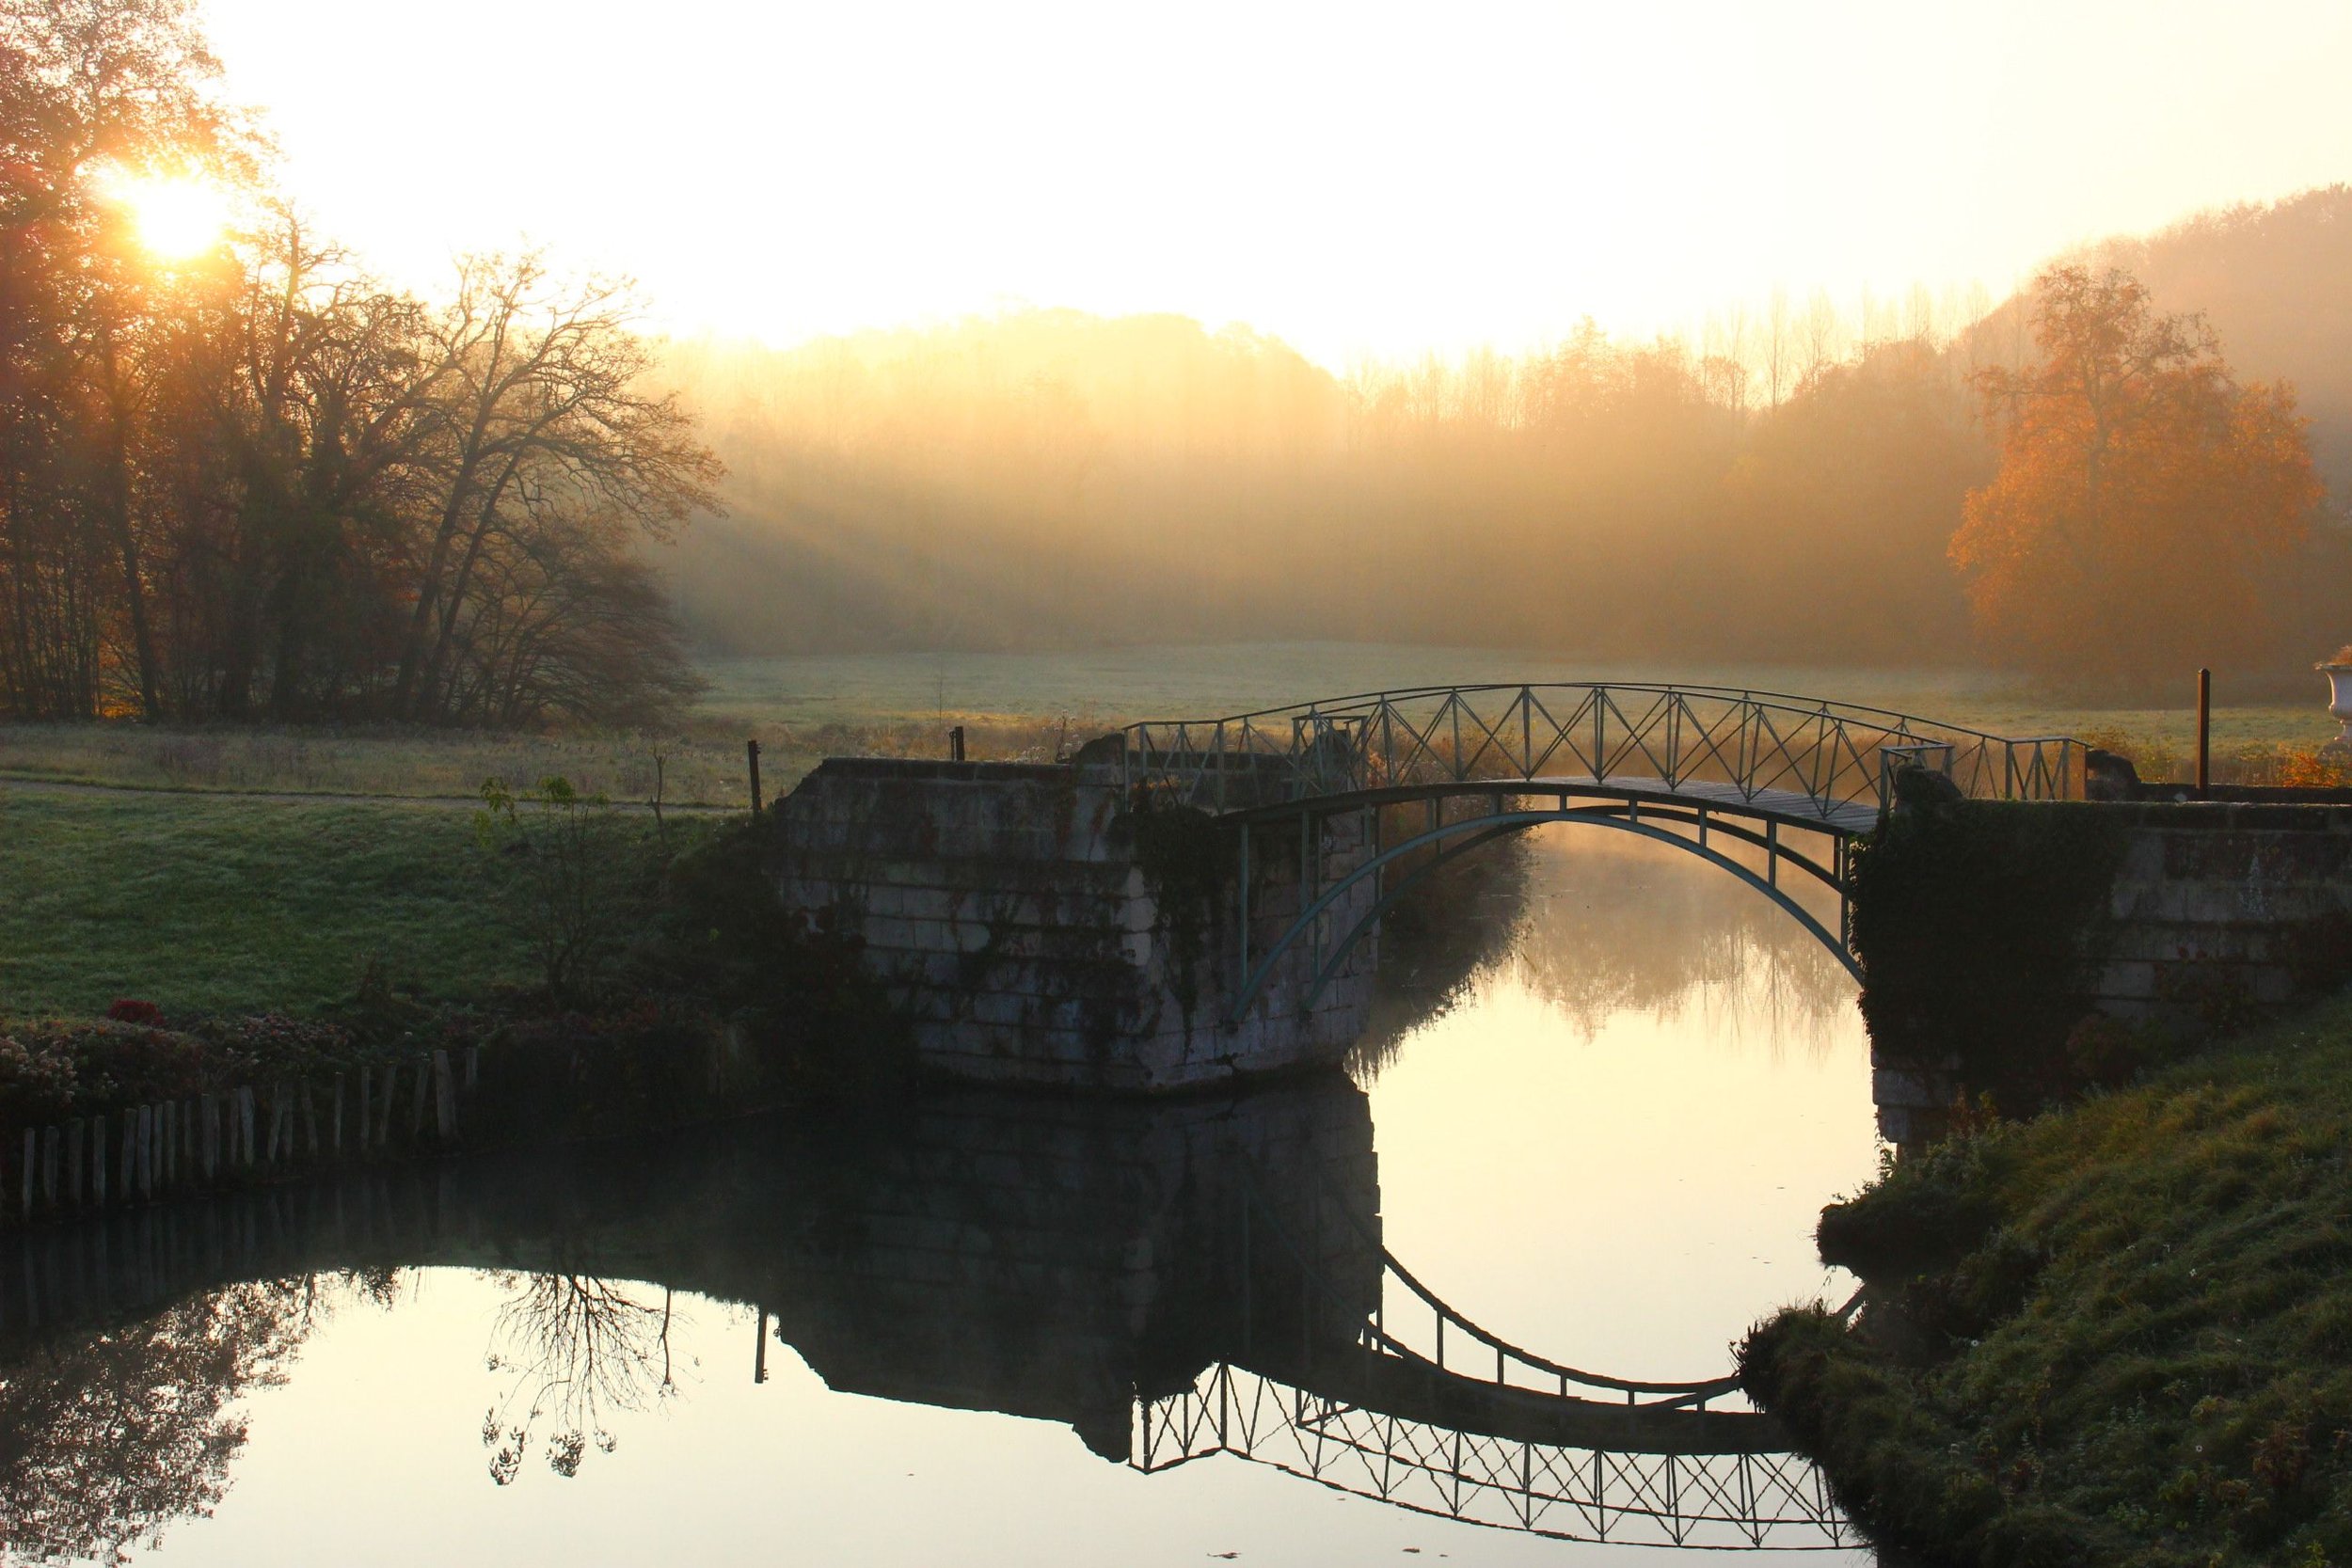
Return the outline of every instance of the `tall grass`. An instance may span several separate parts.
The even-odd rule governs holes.
[[[2352,787],[2352,755],[2310,744],[2281,740],[2238,739],[2212,746],[2208,758],[2211,782],[2225,784],[2271,787]],[[2087,744],[2130,758],[2143,783],[2193,783],[2195,768],[2194,738],[2160,733],[2133,732],[2112,724],[2089,729],[2080,736]]]

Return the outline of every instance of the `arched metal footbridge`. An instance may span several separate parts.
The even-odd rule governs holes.
[[[1786,694],[1705,686],[1577,683],[1434,687],[1363,694],[1220,718],[1144,721],[1122,731],[1124,782],[1139,803],[1193,806],[1247,829],[1296,822],[1302,905],[1284,932],[1250,951],[1248,858],[1261,832],[1241,832],[1243,908],[1233,1013],[1247,1007],[1293,947],[1312,943],[1311,1003],[1395,902],[1439,866],[1501,838],[1552,822],[1581,823],[1637,834],[1692,853],[1770,897],[1859,975],[1850,943],[1851,844],[1877,828],[1905,768],[1937,773],[1968,798],[2043,800],[2080,798],[2086,747],[2069,736],[2009,737],[1879,708]],[[1372,841],[1358,864],[1317,883],[1312,850],[1317,820],[1362,812]],[[1806,882],[1836,895],[1835,927],[1793,895]],[[1417,805],[1425,816],[1401,837],[1384,836],[1382,819]]]

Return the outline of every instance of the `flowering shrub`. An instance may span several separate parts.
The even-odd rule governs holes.
[[[271,1015],[198,1021],[180,1030],[141,1022],[152,1008],[148,1003],[118,1004],[106,1021],[40,1022],[19,1026],[11,1037],[0,1037],[0,1131],[49,1124],[281,1078],[307,1075],[329,1069],[350,1054],[350,1036],[336,1026]]]
[[[65,1115],[74,1100],[74,1077],[72,1065],[61,1053],[35,1051],[14,1037],[0,1037],[0,1126],[14,1127],[51,1122]]]
[[[206,1053],[199,1040],[167,1029],[110,1022],[54,1022],[31,1025],[18,1036],[30,1053],[61,1061],[71,1073],[75,1105],[72,1115],[184,1097],[207,1088]]]
[[[353,1036],[340,1025],[272,1014],[202,1019],[190,1025],[191,1034],[205,1046],[208,1057],[234,1081],[309,1074],[346,1059],[352,1054]]]

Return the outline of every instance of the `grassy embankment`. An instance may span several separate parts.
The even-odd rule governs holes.
[[[297,803],[109,793],[62,794],[0,788],[0,1017],[92,1015],[124,996],[154,1001],[167,1009],[312,1010],[351,993],[365,962],[378,960],[396,982],[415,978],[438,995],[464,996],[533,976],[525,937],[494,903],[467,813],[414,803]]]
[[[1999,1125],[1942,1145],[1823,1216],[1821,1252],[1867,1279],[1872,1302],[1851,1332],[1820,1310],[1792,1310],[1758,1327],[1742,1354],[1752,1387],[1825,1465],[1850,1507],[1906,1560],[1952,1564],[2352,1564],[2352,998],[2194,1055],[2134,1087],[2021,1124]]]

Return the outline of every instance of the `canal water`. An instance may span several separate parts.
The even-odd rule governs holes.
[[[501,1163],[217,1215],[157,1253],[214,1283],[158,1307],[14,1327],[0,1386],[0,1557],[199,1564],[413,1562],[1043,1564],[1660,1561],[1659,1548],[1567,1540],[1448,1518],[1428,1479],[1383,1502],[1365,1463],[1302,1477],[1295,1431],[1209,1441],[1200,1421],[1247,1399],[1295,1413],[1318,1328],[1377,1297],[1389,1329],[1424,1345],[1427,1330],[1380,1250],[1465,1320],[1542,1357],[1630,1379],[1695,1380],[1728,1370],[1730,1345],[1756,1317],[1788,1301],[1842,1300],[1852,1284],[1820,1266],[1809,1235],[1820,1205],[1876,1168],[1866,1045],[1843,969],[1756,894],[1681,853],[1601,832],[1548,829],[1468,898],[1477,907],[1450,942],[1392,943],[1375,1022],[1345,1084],[1120,1114],[966,1098],[876,1127],[755,1124],[645,1158],[598,1152],[558,1173]],[[1426,1424],[1374,1427],[1440,1470],[1460,1451]],[[225,1285],[239,1255],[274,1259],[275,1283]],[[1536,1523],[1589,1535],[1563,1507]],[[1867,1560],[1852,1546],[1801,1561]]]

